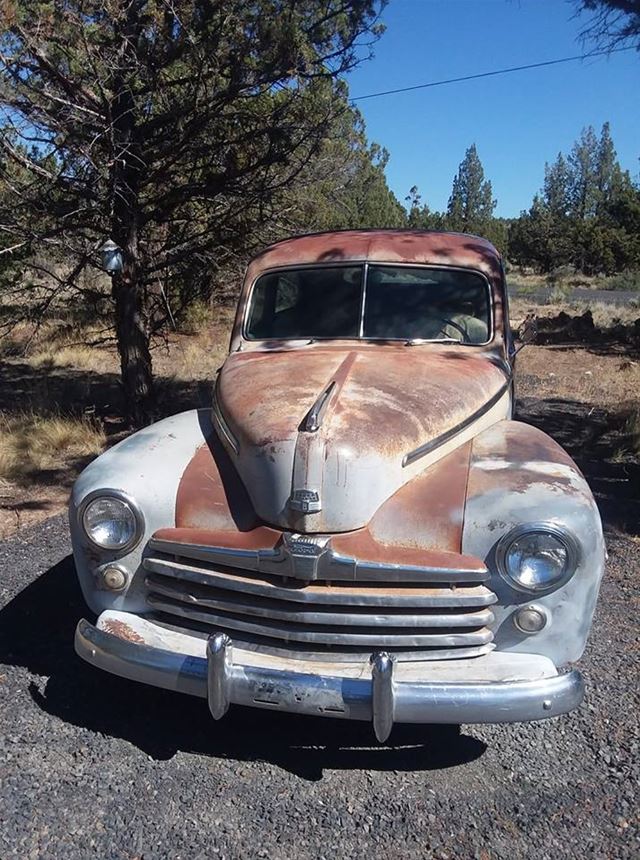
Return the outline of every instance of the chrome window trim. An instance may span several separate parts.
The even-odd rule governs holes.
[[[122,490],[111,488],[101,488],[92,491],[83,498],[77,510],[77,519],[80,530],[90,544],[106,554],[116,557],[124,555],[138,545],[144,533],[145,523],[143,515],[139,507],[133,498]],[[114,498],[124,502],[134,516],[136,527],[134,534],[130,541],[122,547],[114,548],[105,547],[97,543],[91,538],[84,525],[84,515],[89,504],[99,498]]]
[[[566,584],[574,575],[581,561],[582,554],[580,546],[574,535],[566,528],[556,523],[549,521],[535,521],[517,525],[500,538],[496,546],[495,555],[497,570],[501,577],[512,589],[525,594],[545,595],[554,591]],[[528,588],[512,578],[507,569],[506,562],[506,555],[512,543],[522,535],[537,533],[550,534],[557,538],[565,547],[567,551],[567,567],[564,575],[545,588]]]
[[[242,340],[252,344],[300,341],[309,343],[339,341],[374,343],[407,343],[407,337],[389,338],[365,337],[363,333],[364,329],[364,305],[366,297],[366,280],[370,268],[381,267],[416,268],[440,271],[455,271],[478,274],[483,280],[488,292],[488,305],[490,329],[488,339],[480,344],[462,342],[457,342],[461,347],[484,348],[494,343],[497,330],[495,323],[495,304],[492,286],[486,273],[473,267],[451,266],[444,264],[429,264],[405,262],[360,259],[351,261],[295,264],[266,268],[258,274],[249,287],[243,313],[241,332]],[[264,276],[303,269],[323,269],[350,268],[363,267],[363,273],[361,285],[362,299],[360,307],[359,336],[349,336],[319,337],[304,336],[292,338],[252,338],[247,335],[247,326],[249,313],[255,288],[259,280]],[[448,340],[433,339],[424,343],[452,343]]]

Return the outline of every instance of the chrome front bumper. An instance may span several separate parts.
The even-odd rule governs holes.
[[[447,661],[448,665],[426,662],[396,665],[389,655],[378,651],[371,655],[370,665],[357,667],[334,663],[320,664],[268,658],[235,649],[226,634],[213,634],[207,642],[165,630],[140,617],[120,612],[105,612],[95,626],[81,619],[75,632],[75,649],[79,656],[95,666],[125,678],[206,698],[213,717],[220,720],[231,703],[298,713],[371,721],[378,741],[387,740],[394,723],[497,723],[544,719],[570,711],[580,704],[585,689],[581,675],[576,669],[559,676],[548,659],[533,655],[489,655],[466,661]],[[459,678],[466,663],[479,670],[485,665],[489,679],[447,680],[446,671]],[[508,678],[519,670],[525,678]],[[502,677],[511,662],[514,669]],[[201,649],[202,656],[188,652]]]

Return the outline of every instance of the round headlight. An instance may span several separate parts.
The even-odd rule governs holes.
[[[138,518],[131,504],[124,499],[114,496],[105,496],[95,498],[86,505],[82,517],[82,523],[87,536],[94,544],[103,549],[117,551],[132,547],[141,534]]]
[[[498,545],[496,554],[499,571],[515,588],[530,592],[541,592],[554,589],[565,583],[574,573],[579,560],[579,550],[576,540],[569,533],[553,524],[540,523],[518,526],[502,538]]]

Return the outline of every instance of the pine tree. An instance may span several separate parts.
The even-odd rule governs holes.
[[[452,192],[448,202],[447,215],[447,220],[451,229],[470,232],[481,231],[483,225],[491,220],[497,201],[493,199],[491,182],[485,179],[484,170],[475,145],[473,143],[467,150],[456,175],[453,180]]]
[[[555,217],[566,217],[570,209],[571,204],[570,193],[570,172],[566,161],[562,153],[559,153],[555,162],[551,165],[545,164],[544,186],[542,194],[545,206]]]
[[[581,221],[596,214],[598,195],[598,168],[599,142],[592,126],[589,126],[582,131],[580,139],[575,143],[568,157],[568,163],[570,174],[570,187],[571,213]]]

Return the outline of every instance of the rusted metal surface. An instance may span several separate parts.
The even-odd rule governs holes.
[[[413,546],[422,550],[431,549],[457,553],[461,551],[462,528],[471,445],[469,441],[431,466],[403,487],[378,509],[368,527],[373,538],[390,546]]]
[[[154,539],[170,542],[176,545],[176,551],[179,552],[181,545],[189,544],[193,545],[243,549],[251,550],[266,549],[273,549],[282,538],[282,532],[263,526],[259,526],[253,529],[245,531],[240,531],[236,529],[217,530],[198,528],[190,528],[184,527],[160,529],[153,535]]]
[[[478,436],[473,443],[472,468],[470,473],[467,493],[469,500],[478,497],[495,488],[498,482],[504,493],[526,493],[528,489],[540,484],[556,493],[563,492],[585,494],[591,499],[591,494],[577,466],[563,448],[547,435],[535,427],[514,421],[499,423]]]
[[[143,644],[145,639],[128,624],[121,620],[113,618],[108,618],[103,622],[102,629],[106,632],[116,636],[123,640],[138,644]]]
[[[218,403],[241,446],[238,456],[228,451],[259,517],[265,522],[299,531],[322,532],[351,530],[365,526],[378,507],[391,495],[422,471],[428,462],[403,470],[403,458],[408,452],[459,425],[505,387],[505,372],[482,353],[455,346],[431,345],[409,348],[394,343],[375,347],[311,346],[298,350],[293,362],[290,351],[243,352],[230,355],[219,376]],[[301,424],[318,397],[335,380],[319,429],[312,434],[301,432]],[[287,506],[292,492],[303,488],[316,494],[321,503],[319,513],[301,514]],[[504,417],[509,394],[498,406],[497,418]],[[444,446],[433,453],[432,461],[444,455]]]
[[[259,524],[248,495],[219,439],[212,433],[196,452],[181,477],[176,497],[175,522],[177,528],[199,529],[213,531],[234,531],[247,532]]]

